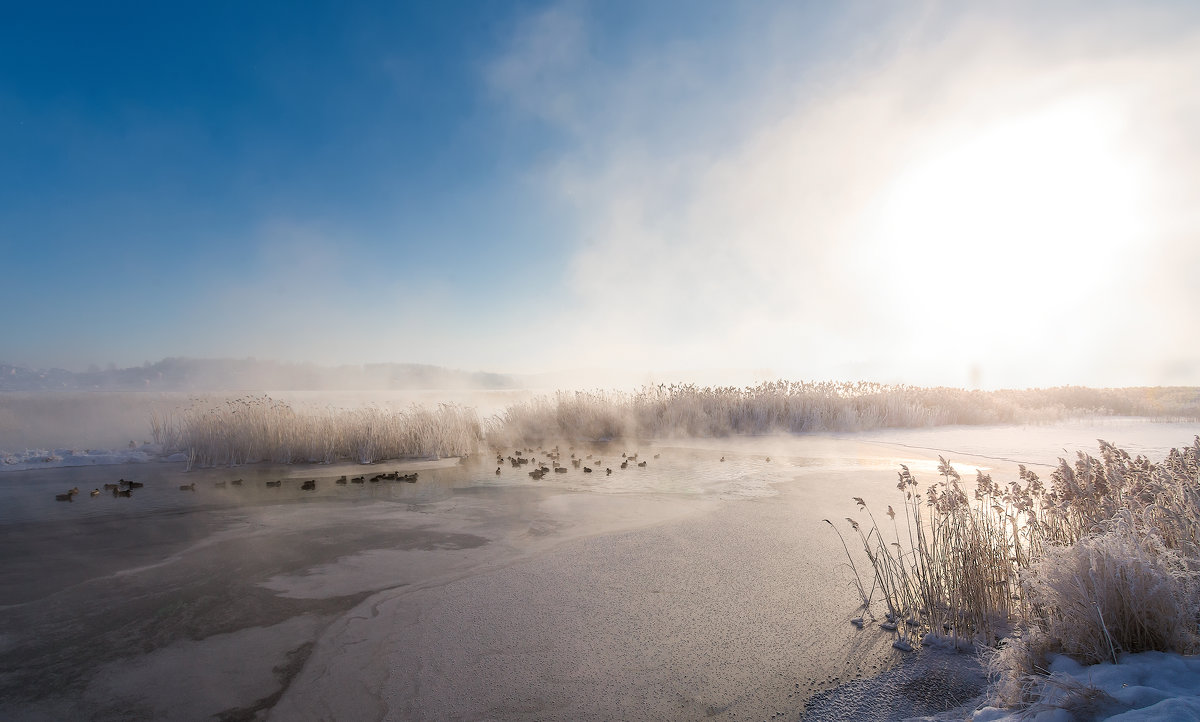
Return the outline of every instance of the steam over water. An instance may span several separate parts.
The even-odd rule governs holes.
[[[850,497],[861,496],[878,511],[896,501],[895,472],[901,462],[930,483],[938,453],[947,454],[965,476],[978,466],[1002,480],[1015,476],[1015,463],[1044,464],[1099,437],[1151,454],[1190,441],[1196,426],[1115,420],[1102,424],[671,441],[639,445],[558,445],[567,471],[537,480],[488,454],[461,460],[306,467],[251,466],[184,472],[182,464],[145,464],[0,473],[0,542],[7,551],[0,563],[0,669],[0,717],[7,719],[199,718],[223,713],[231,717],[367,719],[449,718],[546,719],[801,717],[808,705],[823,718],[868,719],[935,712],[955,702],[913,680],[938,679],[962,701],[982,685],[968,660],[926,651],[910,656],[890,648],[891,636],[870,624],[861,632],[850,625],[857,604],[839,540],[822,521],[859,514]],[[121,478],[142,482],[129,498],[115,498],[102,487]],[[416,483],[370,478],[390,471],[419,474]],[[74,485],[83,492],[69,503],[53,499]],[[647,463],[620,469],[623,452]],[[362,484],[335,484],[341,475],[367,477]],[[572,451],[593,473],[569,464]],[[537,449],[523,456],[549,461]]]

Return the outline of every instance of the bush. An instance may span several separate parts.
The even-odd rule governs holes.
[[[1031,612],[1026,635],[1005,645],[990,664],[998,680],[998,694],[1009,705],[1027,702],[1030,677],[1044,672],[1050,654],[1064,654],[1085,665],[1116,660],[1117,653],[1153,651],[1191,653],[1198,650],[1196,626],[1200,608],[1197,562],[1166,546],[1162,538],[1126,508],[1095,533],[1068,545],[1050,547],[1031,567],[1022,587]]]

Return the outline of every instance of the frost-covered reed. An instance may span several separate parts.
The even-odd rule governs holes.
[[[1194,389],[1090,389],[1079,387],[1015,391],[971,391],[954,388],[933,388],[865,383],[772,381],[752,387],[703,387],[687,384],[648,386],[632,393],[596,391],[560,392],[513,405],[488,421],[488,438],[500,446],[558,439],[599,440],[622,438],[710,437],[743,434],[792,433],[921,427],[956,424],[994,424],[1044,422],[1074,415],[1135,415],[1165,418],[1195,418],[1200,416],[1200,394]]]
[[[196,398],[188,409],[170,414],[152,414],[150,427],[155,440],[169,450],[184,450],[197,466],[265,461],[284,463],[348,459],[368,461],[407,456],[452,455],[474,452],[484,438],[496,449],[554,440],[612,440],[860,430],[963,424],[993,424],[1047,421],[1072,415],[1127,414],[1174,418],[1200,418],[1200,400],[1195,389],[1088,389],[1072,387],[1042,390],[989,392],[865,383],[775,381],[752,387],[703,387],[687,384],[648,386],[636,391],[564,391],[511,405],[481,424],[474,409],[445,404],[432,411],[417,407],[399,413],[378,408],[301,410],[263,395],[216,402]]]
[[[233,465],[266,461],[278,463],[353,461],[364,463],[396,458],[463,455],[477,451],[483,435],[475,410],[445,403],[433,409],[414,407],[401,412],[377,408],[296,410],[290,404],[263,396],[249,396],[215,403],[196,399],[189,407],[169,416],[153,416],[151,424],[156,443],[161,443],[168,452],[177,451],[188,454],[189,467]]]
[[[868,612],[876,594],[889,621],[896,623],[902,638],[919,628],[969,642],[977,638],[996,639],[1008,630],[1019,613],[1020,572],[1045,542],[1041,527],[1032,521],[1044,490],[1036,475],[1021,469],[1025,486],[1015,483],[1006,488],[996,484],[989,475],[979,473],[970,497],[961,477],[947,460],[939,459],[939,480],[924,489],[905,465],[899,473],[900,513],[888,505],[882,524],[862,498],[854,497],[859,509],[867,515],[863,523],[847,517],[853,536],[859,541],[874,574],[871,591],[862,598]]]
[[[1061,459],[1047,487],[1036,474],[1020,466],[1019,480],[1003,485],[978,472],[970,496],[962,477],[942,458],[937,482],[924,489],[906,467],[899,472],[903,519],[889,506],[882,525],[862,499],[855,499],[866,520],[847,518],[852,536],[860,542],[874,576],[869,589],[855,569],[856,583],[868,611],[878,601],[902,637],[920,628],[938,636],[992,644],[1011,633],[991,659],[1000,701],[1010,704],[1023,703],[1033,675],[1046,668],[1049,654],[1064,653],[1086,664],[1115,659],[1120,652],[1163,651],[1196,652],[1200,617],[1200,436],[1189,446],[1172,450],[1160,464],[1100,441],[1100,458],[1080,453],[1073,464]]]

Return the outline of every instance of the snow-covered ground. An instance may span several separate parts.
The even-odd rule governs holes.
[[[1051,675],[1040,685],[1041,701],[1019,716],[1011,710],[986,707],[975,712],[971,718],[976,722],[1035,720],[1039,722],[1069,722],[1079,718],[1118,720],[1125,722],[1137,720],[1200,720],[1200,657],[1154,652],[1120,655],[1118,664],[1106,663],[1085,667],[1065,656],[1054,657],[1050,669]]]
[[[146,444],[141,446],[122,449],[28,449],[16,452],[0,451],[0,471],[22,471],[35,469],[137,463],[146,463],[156,461],[178,462],[187,460],[184,454],[164,455],[160,445]]]

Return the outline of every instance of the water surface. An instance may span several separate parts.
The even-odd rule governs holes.
[[[537,480],[489,455],[461,460],[308,467],[255,466],[185,472],[179,464],[148,464],[0,473],[0,540],[7,552],[0,562],[0,717],[7,719],[556,719],[801,718],[811,699],[820,718],[886,718],[900,708],[920,714],[950,703],[913,684],[872,707],[833,703],[839,689],[863,690],[916,659],[890,648],[891,636],[870,625],[860,632],[847,622],[859,612],[841,544],[822,519],[855,516],[854,495],[877,507],[896,502],[895,470],[903,462],[932,482],[938,453],[950,453],[964,475],[977,466],[1007,480],[1018,462],[1049,465],[1064,450],[1048,439],[1081,439],[1098,431],[1088,428],[954,429],[857,435],[669,441],[643,445],[559,446],[568,471]],[[1141,423],[1100,429],[1108,440],[1156,449],[1189,442],[1193,427]],[[335,485],[335,478],[394,471],[419,473],[419,481]],[[121,477],[144,483],[129,499],[85,494]],[[69,504],[53,498],[73,485],[86,492]],[[927,656],[938,669],[961,668],[965,662]],[[595,471],[588,475],[568,463],[572,451]],[[639,458],[621,470],[622,452]]]

